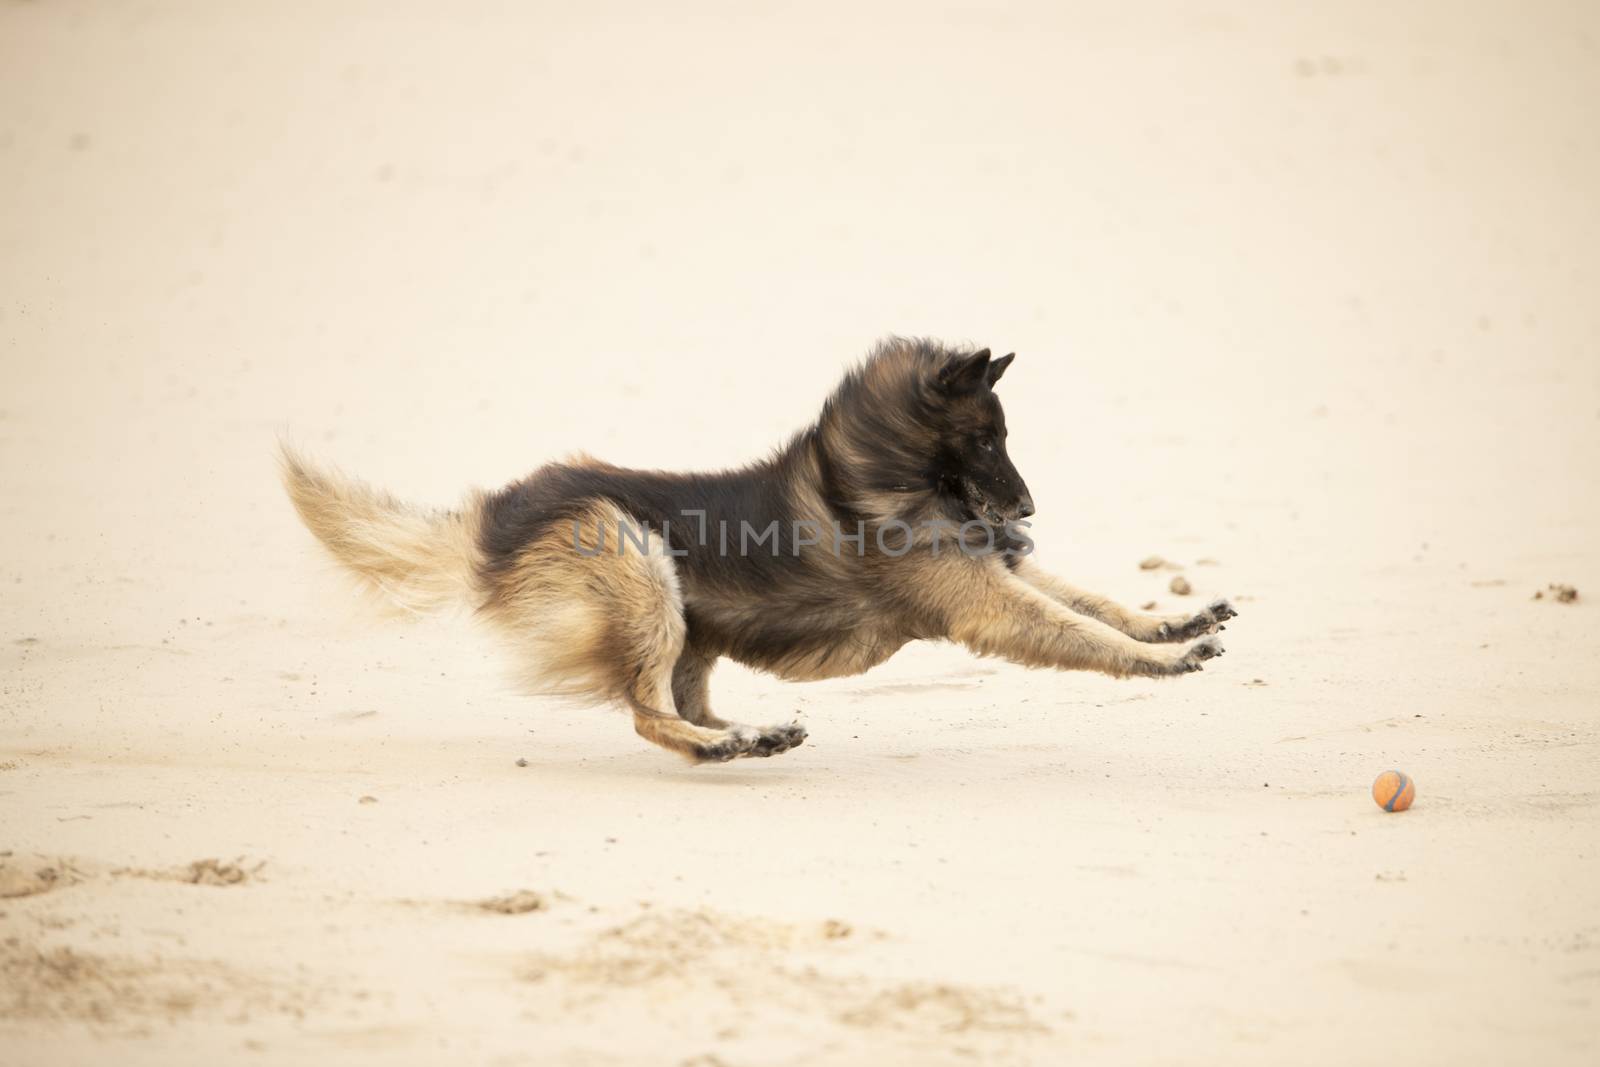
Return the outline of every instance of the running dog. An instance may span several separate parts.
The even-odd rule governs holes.
[[[626,705],[639,736],[697,762],[779,754],[804,742],[799,723],[753,728],[718,717],[709,706],[709,676],[721,656],[793,681],[864,673],[913,640],[947,640],[1030,667],[1092,670],[1115,676],[1166,677],[1194,672],[1224,651],[1215,634],[1236,611],[1223,599],[1190,616],[1139,614],[1052,577],[1034,563],[1024,520],[1035,512],[1032,497],[1007,452],[1005,414],[994,389],[1014,358],[892,337],[843,378],[814,423],[761,463],[709,474],[624,469],[583,456],[551,464],[494,493],[472,492],[458,510],[426,512],[312,465],[285,445],[281,467],[288,494],[306,526],[361,583],[403,609],[421,613],[465,602],[511,638],[527,689]]]

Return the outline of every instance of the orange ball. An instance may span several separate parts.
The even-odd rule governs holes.
[[[1388,770],[1379,775],[1372,785],[1372,796],[1376,803],[1387,812],[1398,812],[1407,810],[1412,804],[1415,798],[1415,784],[1410,777],[1396,770]]]

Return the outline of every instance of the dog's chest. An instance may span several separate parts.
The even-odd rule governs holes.
[[[831,639],[814,644],[802,644],[761,665],[780,677],[790,680],[799,681],[856,675],[864,672],[888,659],[906,643],[906,638],[885,631],[863,627],[834,633]]]

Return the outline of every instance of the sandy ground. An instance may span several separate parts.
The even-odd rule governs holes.
[[[0,4],[0,1062],[653,1064],[1232,1063],[1594,1064],[1600,1056],[1600,503],[1600,124],[1600,15],[1581,4],[1067,5],[639,9],[584,5],[93,4]],[[796,687],[725,665],[713,686],[722,713],[757,722],[804,714],[812,740],[782,759],[691,769],[644,744],[623,716],[515,695],[495,646],[466,619],[377,624],[297,525],[274,480],[275,434],[421,502],[446,503],[577,447],[626,464],[706,468],[753,457],[808,420],[842,367],[889,331],[972,340],[1021,353],[1002,387],[1044,564],[1088,587],[1169,611],[1220,593],[1240,603],[1223,661],[1166,685],[1030,672],[944,647],[913,647],[866,677]],[[1383,815],[1366,790],[1391,765],[1421,785],[1410,813]],[[1196,595],[1179,599],[1137,561],[1155,552],[1182,564]],[[1578,587],[1576,604],[1531,598],[1552,581]]]

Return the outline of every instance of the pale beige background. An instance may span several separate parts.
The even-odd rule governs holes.
[[[38,2],[0,4],[0,845],[4,887],[50,891],[0,901],[0,1060],[8,1064],[244,1062],[623,1064],[1595,1062],[1600,1053],[1600,544],[1595,477],[1600,451],[1600,10],[1588,3],[679,5]],[[1003,390],[1046,564],[1127,601],[1183,604],[1135,563],[1153,552],[1184,563],[1198,593],[1239,599],[1225,660],[1168,685],[1028,672],[945,648],[912,648],[869,677],[796,687],[725,667],[715,696],[741,719],[807,718],[813,739],[783,759],[688,770],[634,737],[624,717],[515,696],[493,645],[466,620],[376,625],[297,526],[274,481],[275,434],[415,499],[442,504],[577,447],[630,465],[712,466],[754,457],[808,420],[842,367],[891,330],[1018,350]],[[1366,788],[1389,765],[1421,784],[1411,813],[1383,816]],[[210,856],[257,871],[243,885],[191,885],[158,877]],[[519,889],[545,894],[548,909],[501,916],[468,905]],[[1584,592],[1575,606],[1529,599],[1552,580]]]

